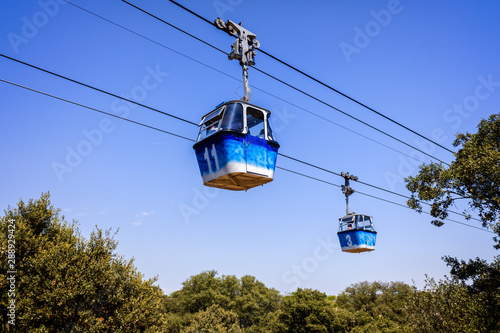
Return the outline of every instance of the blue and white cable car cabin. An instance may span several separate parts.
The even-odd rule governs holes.
[[[370,216],[359,214],[351,213],[339,219],[339,227],[338,236],[342,251],[352,253],[358,253],[372,251],[375,249],[376,237],[377,233],[374,229],[372,217]]]
[[[238,59],[242,69],[244,96],[241,101],[229,101],[217,107],[202,118],[199,135],[193,147],[195,151],[203,183],[208,186],[237,191],[248,189],[271,182],[273,178],[279,145],[274,139],[269,123],[270,111],[248,103],[252,94],[248,81],[248,67],[254,64],[255,49],[260,45],[255,35],[241,26],[229,20],[225,23],[218,17],[214,23],[220,29],[237,38],[233,44],[229,59]]]
[[[366,215],[349,212],[349,196],[356,192],[349,186],[349,180],[358,181],[358,177],[342,172],[341,175],[345,180],[345,184],[341,187],[346,199],[346,216],[339,219],[339,227],[338,236],[342,252],[357,253],[372,251],[375,249],[376,237],[377,233],[374,229],[372,217]]]
[[[274,139],[269,122],[270,111],[243,101],[229,101],[210,112],[202,118],[199,135],[193,147],[195,151],[200,171],[204,185],[224,189],[238,191],[248,189],[271,182],[273,178],[279,145]]]

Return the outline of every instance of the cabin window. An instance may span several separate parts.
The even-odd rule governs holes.
[[[340,219],[340,226],[339,231],[344,231],[353,229],[356,230],[363,230],[374,231],[372,220],[370,216],[358,215],[353,215],[355,216],[350,216]]]
[[[201,125],[200,132],[198,138],[198,142],[212,135],[217,132],[218,132],[221,119],[222,115],[222,107],[218,109],[211,113],[203,119],[203,123]]]
[[[371,218],[368,216],[364,216],[364,220],[365,230],[373,231],[373,226]]]
[[[364,225],[364,216],[362,215],[356,215],[355,220],[356,218],[356,229],[358,229],[363,230],[365,226]]]
[[[232,104],[228,104],[225,109],[224,114],[221,125],[221,130],[231,130],[241,132],[243,131],[243,106],[239,103],[234,103]]]
[[[340,220],[340,231],[350,230],[355,228],[354,222],[352,217],[347,217]]]
[[[265,139],[265,129],[264,114],[263,112],[253,108],[247,108],[247,122],[248,134],[261,138]]]
[[[202,125],[198,141],[200,141],[214,134],[218,131],[220,119],[216,119],[215,121],[212,121],[205,123]]]

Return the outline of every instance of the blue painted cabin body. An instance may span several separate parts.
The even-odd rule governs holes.
[[[239,101],[229,101],[203,117],[200,126],[200,131],[197,141],[193,147],[195,151],[200,171],[204,185],[235,191],[245,190],[268,183],[273,180],[279,144],[273,140],[272,133],[268,120],[270,115],[270,111]]]
[[[340,223],[338,235],[342,251],[352,253],[358,253],[372,251],[375,249],[377,231],[376,233],[373,226],[372,217],[364,215],[351,213],[344,217],[339,219]]]

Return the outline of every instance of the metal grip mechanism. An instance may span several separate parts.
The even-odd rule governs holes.
[[[345,195],[346,199],[346,214],[349,215],[349,196],[353,194],[355,191],[351,188],[349,184],[349,180],[351,180],[358,181],[358,177],[353,175],[349,175],[349,173],[347,173],[341,172],[341,176],[345,179],[345,185],[341,186],[342,193]]]
[[[251,92],[248,81],[248,66],[255,65],[255,60],[256,53],[255,49],[259,48],[260,44],[256,37],[257,36],[241,26],[241,22],[237,24],[230,20],[225,23],[221,18],[217,18],[214,22],[215,26],[229,34],[229,35],[237,38],[231,46],[231,52],[228,56],[229,60],[237,59],[239,62],[242,67],[244,91],[244,97],[241,99],[246,102],[250,101],[251,96]]]

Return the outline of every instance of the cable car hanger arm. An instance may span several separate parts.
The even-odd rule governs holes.
[[[231,46],[232,50],[228,56],[229,60],[237,59],[242,67],[242,71],[244,91],[244,96],[241,101],[249,102],[251,98],[251,91],[248,80],[248,66],[256,65],[254,60],[256,53],[255,49],[259,48],[260,44],[256,37],[256,35],[241,26],[242,25],[229,20],[225,23],[221,18],[217,18],[214,23],[217,28],[226,32],[230,35],[237,38]]]

